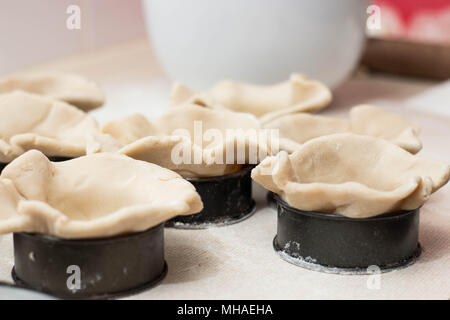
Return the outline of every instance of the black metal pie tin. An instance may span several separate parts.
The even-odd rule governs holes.
[[[367,218],[350,218],[338,215],[299,210],[290,206],[277,195],[275,195],[278,214],[277,234],[273,242],[274,248],[284,260],[299,266],[313,270],[332,273],[369,274],[376,268],[381,272],[385,272],[412,264],[422,252],[418,241],[420,208],[408,211],[403,211]]]
[[[51,156],[47,158],[53,162],[60,162],[70,160],[74,158],[65,157]],[[9,163],[6,163],[0,162],[0,174],[2,171]]]
[[[66,240],[45,235],[25,233],[13,233],[15,266],[12,271],[12,276],[17,285],[35,290],[65,299],[107,299],[137,293],[155,285],[163,279],[167,272],[167,266],[164,259],[164,223],[142,232],[108,238],[94,239]]]
[[[267,194],[266,198],[268,206],[273,209],[277,210],[277,203],[275,199],[275,195],[277,195],[273,192],[269,191]]]
[[[178,216],[166,222],[166,226],[170,227],[186,229],[199,229],[236,223],[241,221],[249,217],[253,214],[255,206],[255,202],[252,197],[252,180],[250,175],[253,166],[247,164],[240,171],[226,175],[214,177],[198,178],[187,178],[188,181],[192,183],[201,197],[204,207],[202,211],[196,214],[183,216]]]

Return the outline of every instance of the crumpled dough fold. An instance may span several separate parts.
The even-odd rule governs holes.
[[[24,154],[15,160],[4,169],[0,177],[0,234],[15,232],[33,232],[71,239],[108,237],[122,234],[142,231],[159,224],[177,215],[193,214],[202,210],[202,202],[193,185],[174,172],[150,163],[134,160],[125,156],[103,153],[81,157],[63,162],[51,162],[39,151],[33,150]]]
[[[401,210],[411,210],[420,207],[429,197],[434,192],[448,182],[450,175],[450,166],[415,156],[393,144],[379,138],[348,133],[341,133],[312,139],[299,147],[293,154],[289,155],[284,151],[261,162],[252,172],[252,178],[267,189],[278,194],[293,207],[303,210],[340,214],[352,218],[364,218]]]
[[[289,80],[278,84],[265,86],[226,80],[220,82],[215,85],[206,93],[197,93],[189,88],[178,83],[174,85],[170,99],[170,106],[176,106],[188,102],[212,108],[227,108],[234,111],[251,113],[258,117],[263,124],[281,115],[300,112],[315,112],[324,108],[331,102],[332,96],[330,90],[324,85],[318,81],[310,80],[303,75],[299,74],[292,74]]]
[[[48,156],[75,157],[86,154],[86,138],[90,135],[100,135],[98,124],[93,117],[74,107],[64,102],[47,97],[28,93],[21,91],[14,92],[0,95],[0,162],[8,163],[26,151],[32,149],[40,150]]]
[[[186,177],[197,177],[218,176],[234,172],[240,169],[242,165],[252,161],[250,151],[256,155],[255,163],[261,154],[268,155],[267,145],[259,143],[258,134],[260,127],[259,121],[253,116],[248,114],[232,112],[228,110],[217,110],[205,108],[192,104],[185,104],[150,122],[142,115],[136,114],[112,121],[104,125],[101,129],[103,133],[108,134],[124,145],[118,152],[136,159],[152,162],[175,171]],[[245,155],[239,159],[237,152],[238,145],[245,150]],[[229,129],[237,129],[236,134],[226,134]],[[183,155],[188,157],[183,159]]]
[[[351,108],[350,113],[351,131],[354,133],[368,135],[385,139],[414,154],[418,152],[422,149],[422,144],[418,136],[420,132],[420,127],[416,124],[400,116],[370,105],[362,105]]]
[[[389,141],[414,154],[421,150],[422,144],[418,136],[420,132],[419,126],[397,115],[371,105],[361,105],[351,108],[349,115],[349,119],[336,118],[302,113],[286,115],[275,119],[265,124],[264,127],[271,129],[278,129],[280,136],[280,149],[291,153],[302,144],[311,139],[326,135],[338,133],[353,133],[372,136],[382,138]]]
[[[51,73],[24,73],[11,75],[0,78],[0,93],[8,93],[16,90],[20,90],[36,94],[45,95],[68,103],[77,107],[82,110],[87,111],[103,106],[105,98],[103,93],[98,84],[81,76],[73,74]]]

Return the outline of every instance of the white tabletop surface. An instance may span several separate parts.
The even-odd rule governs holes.
[[[420,227],[420,241],[424,249],[419,261],[410,267],[381,275],[379,289],[368,286],[369,276],[361,275],[335,275],[306,270],[283,261],[273,252],[272,241],[276,231],[276,212],[266,206],[264,189],[254,186],[254,196],[257,203],[256,213],[249,219],[231,226],[201,230],[187,230],[165,229],[166,257],[170,272],[158,287],[129,298],[144,299],[353,299],[450,299],[450,186],[447,185],[435,194],[422,209]],[[132,112],[140,112],[151,118],[165,112],[170,83],[159,66],[148,44],[144,39],[134,42],[80,56],[67,58],[30,68],[34,70],[52,70],[77,72],[100,82],[106,94],[107,104],[92,113],[101,123]],[[419,155],[450,163],[450,123],[448,98],[446,107],[442,97],[449,97],[450,84],[442,85],[438,90],[426,91],[437,84],[433,82],[382,76],[369,76],[359,73],[335,90],[333,103],[322,114],[343,116],[349,108],[357,104],[371,102],[407,116],[421,125],[424,148]],[[0,236],[0,281],[11,282],[10,271],[13,265],[12,236]]]

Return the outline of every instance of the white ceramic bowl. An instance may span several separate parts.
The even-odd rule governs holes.
[[[369,1],[365,0],[216,0],[143,0],[144,10],[151,42],[163,67],[172,78],[198,89],[204,89],[217,81],[225,78],[266,84],[286,80],[291,72],[302,72],[312,78],[321,80],[333,88],[347,77],[357,63],[364,44],[365,32],[366,11]]]

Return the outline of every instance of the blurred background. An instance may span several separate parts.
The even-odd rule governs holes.
[[[41,0],[37,1],[21,0],[0,0],[0,37],[2,41],[0,53],[0,73],[12,72],[31,65],[70,55],[78,54],[142,37],[146,35],[143,13],[140,0]],[[74,4],[81,8],[81,28],[77,30],[66,29],[66,21],[70,15],[66,13],[67,8]]]
[[[16,71],[31,65],[70,55],[86,52],[123,42],[145,37],[146,31],[144,4],[139,0],[41,0],[37,1],[21,0],[0,0],[0,38],[2,42],[0,53],[0,74]],[[450,45],[450,0],[376,0],[371,2],[380,7],[380,28],[374,28],[368,31],[370,36],[387,39],[393,39],[426,43],[430,45]],[[75,31],[64,28],[68,15],[65,10],[72,4],[78,5],[81,9],[82,28]],[[174,9],[169,6],[165,13],[161,8],[161,4],[156,1],[156,7],[165,14]],[[235,10],[238,14],[242,6],[237,5]],[[254,7],[264,13],[263,6]],[[160,18],[168,20],[171,16],[163,16]],[[192,1],[186,0],[189,6],[193,5]],[[184,15],[192,15],[192,12],[185,12]],[[442,78],[448,74],[436,75]]]
[[[221,1],[199,0],[0,0],[0,76],[20,71],[66,71],[80,73],[101,83],[107,94],[109,108],[132,104],[137,110],[144,110],[152,99],[152,105],[165,104],[171,81],[178,80],[196,89],[205,89],[217,81],[226,78],[264,84],[286,80],[291,72],[301,72],[330,86],[335,92],[334,104],[349,104],[369,101],[375,97],[387,99],[403,98],[441,84],[439,95],[427,109],[450,112],[450,84],[442,85],[450,76],[450,0],[325,0],[321,1],[299,0],[233,0]],[[98,116],[105,119],[113,116],[101,111]],[[422,99],[414,99],[417,105],[428,102]],[[391,76],[402,78],[392,81]],[[370,81],[360,79],[370,76]],[[384,75],[381,82],[378,74]],[[355,95],[355,86],[360,93]]]

